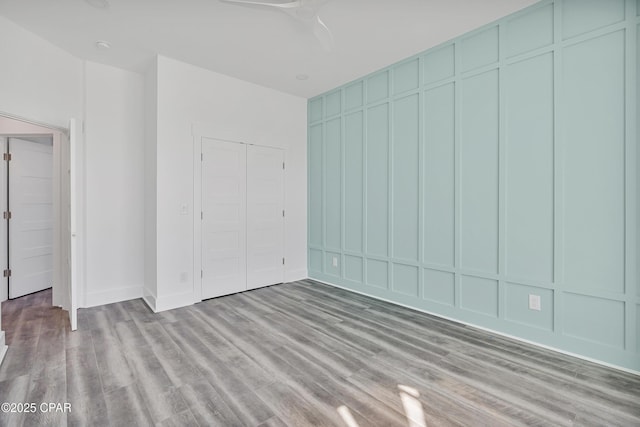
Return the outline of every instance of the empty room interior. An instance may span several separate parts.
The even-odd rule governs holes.
[[[0,229],[0,426],[362,426],[640,426],[640,159],[639,134],[640,0],[0,0],[0,211],[4,212]]]

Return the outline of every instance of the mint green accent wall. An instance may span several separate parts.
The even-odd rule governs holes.
[[[309,201],[309,276],[329,283],[640,372],[640,281],[638,275],[640,230],[638,200],[640,186],[637,114],[640,95],[637,80],[640,57],[640,0],[544,0],[524,10],[309,100]],[[541,310],[529,310],[529,295],[540,296]]]

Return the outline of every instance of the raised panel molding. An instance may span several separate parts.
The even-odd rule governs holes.
[[[524,325],[531,327],[540,328],[545,330],[552,331],[554,325],[553,321],[554,305],[554,292],[553,290],[512,283],[507,283],[505,295],[505,319]],[[540,310],[533,310],[529,308],[529,295],[540,297]]]
[[[637,266],[640,222],[637,190],[640,186],[637,114],[640,88],[636,83],[640,61],[640,0],[543,0],[530,7],[309,100],[308,107],[308,268],[310,277],[359,292],[573,354],[640,372],[640,283]],[[529,308],[529,296],[540,297],[540,310]]]
[[[367,86],[367,103],[373,103],[384,99],[389,96],[389,71],[385,71],[369,78],[368,77],[366,88]]]
[[[571,336],[596,343],[620,348],[624,347],[625,302],[623,302],[570,293],[565,293],[564,298],[565,305],[564,310],[565,315],[564,324],[564,333]]]
[[[553,174],[554,158],[553,74],[554,70],[552,52],[506,66],[505,80],[508,113],[506,119],[506,230],[506,275],[547,283],[553,282],[553,251],[554,213],[553,200],[554,178]]]
[[[447,46],[436,49],[430,52],[424,56],[424,65],[423,78],[424,84],[430,84],[444,79],[453,77],[455,72],[455,45],[452,44]]]
[[[364,266],[363,259],[360,257],[345,255],[344,260],[344,271],[345,279],[357,282],[362,284],[364,277]]]
[[[323,253],[321,250],[313,249],[309,249],[309,270],[312,272],[322,272],[323,268]]]
[[[563,31],[563,38],[566,39],[622,21],[625,17],[625,0],[564,0],[562,3]]]
[[[469,71],[477,68],[497,62],[499,53],[498,38],[499,29],[497,25],[469,36],[463,37],[461,41],[461,63],[463,72]]]
[[[499,194],[498,190],[499,178],[498,160],[499,116],[498,70],[492,70],[462,81],[461,109],[461,122],[459,128],[461,141],[460,168],[461,178],[460,198],[461,267],[485,273],[498,273],[498,212]]]
[[[344,146],[345,153],[344,162],[349,167],[345,167],[344,172],[345,183],[344,212],[344,227],[345,251],[363,252],[363,206],[364,186],[363,175],[364,171],[363,166],[364,144],[363,113],[359,111],[345,116],[345,141],[350,142]]]
[[[392,211],[393,223],[392,235],[393,249],[393,257],[407,260],[418,261],[419,244],[419,159],[419,94],[414,94],[394,101],[392,126],[393,132],[393,141],[392,145],[393,159],[392,189],[393,195]]]
[[[450,306],[454,306],[455,300],[455,277],[454,273],[447,272],[430,269],[425,269],[423,275],[423,298],[432,301]]]
[[[366,274],[367,281],[365,282],[369,285],[382,288],[388,288],[388,269],[389,267],[388,262],[370,259],[369,258],[366,262],[367,269]]]
[[[367,109],[367,138],[365,143],[366,151],[366,197],[367,201],[366,214],[366,222],[367,254],[381,256],[388,256],[388,248],[389,205],[388,197],[390,188],[389,179],[389,107],[387,103]]]
[[[319,246],[323,246],[323,215],[322,217],[323,207],[322,193],[323,185],[322,178],[324,173],[323,164],[323,124],[317,124],[309,128],[309,138],[308,151],[309,155],[308,168],[308,187],[309,191],[308,202],[309,209],[308,236],[310,245]]]
[[[506,21],[506,40],[507,44],[506,49],[508,57],[524,53],[553,44],[554,38],[553,25],[554,27],[553,10],[553,4],[548,4],[524,14],[518,15]]]
[[[394,78],[393,81],[393,88],[394,94],[398,94],[418,88],[419,84],[419,59],[415,59],[399,65],[394,68],[393,73]]]
[[[460,308],[493,317],[498,317],[498,281],[482,278],[470,276],[462,276],[460,282]]]
[[[419,267],[400,264],[393,264],[393,291],[410,296],[415,297],[419,297]]]
[[[451,83],[426,91],[424,95],[424,109],[423,120],[424,126],[423,159],[424,189],[423,193],[424,201],[424,218],[423,257],[425,262],[453,267],[455,255],[454,251],[455,243],[455,90],[455,84]]]
[[[341,187],[341,169],[342,155],[341,148],[342,144],[341,137],[341,118],[335,118],[325,123],[325,134],[324,145],[325,149],[324,166],[324,197],[325,243],[326,247],[335,250],[341,250],[341,212],[342,208]]]
[[[569,285],[583,290],[592,289],[624,294],[624,235],[625,197],[624,193],[625,93],[624,31],[617,31],[564,48],[562,85],[566,108],[562,127],[565,147],[564,178],[565,281]]]
[[[353,84],[345,88],[345,109],[349,110],[363,106],[364,94],[363,88],[364,84],[362,81]]]

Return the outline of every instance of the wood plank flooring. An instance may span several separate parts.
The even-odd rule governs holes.
[[[153,315],[142,299],[79,310],[79,331],[70,332],[65,311],[50,307],[51,292],[46,291],[2,304],[2,322],[10,348],[0,370],[0,402],[70,402],[70,413],[0,414],[0,426],[152,426],[509,426],[528,425],[545,426],[640,426],[640,377],[617,371],[311,281],[299,281],[211,300],[192,306]]]

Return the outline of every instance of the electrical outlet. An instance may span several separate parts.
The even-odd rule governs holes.
[[[332,266],[334,267],[338,267],[338,258],[335,256],[333,256],[332,261]]]
[[[529,297],[529,309],[532,310],[541,311],[541,297],[538,295],[530,294]]]

